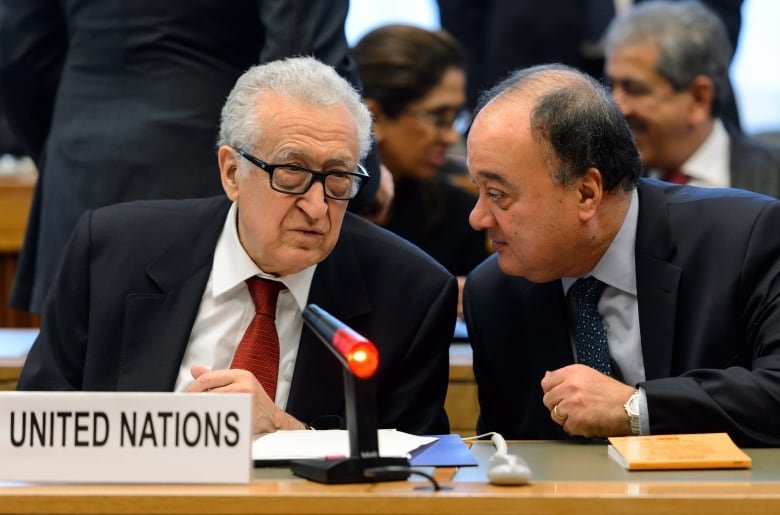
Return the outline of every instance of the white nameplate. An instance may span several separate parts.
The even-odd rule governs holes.
[[[0,396],[0,480],[46,482],[145,483],[249,483],[251,471],[251,394],[33,392],[2,392]]]

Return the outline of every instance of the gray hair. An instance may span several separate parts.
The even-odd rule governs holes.
[[[649,42],[657,43],[659,50],[659,59],[656,71],[670,82],[674,90],[681,91],[690,85],[696,76],[705,75],[713,81],[715,100],[712,107],[713,116],[719,113],[729,92],[728,71],[731,59],[732,49],[725,26],[716,14],[697,1],[672,2],[668,1],[653,1],[635,6],[625,16],[614,19],[607,30],[605,38],[605,47],[607,55],[619,48]]]
[[[557,184],[568,187],[589,168],[594,167],[601,172],[605,190],[609,192],[630,191],[635,187],[641,170],[641,162],[630,130],[622,113],[605,87],[591,77],[571,67],[559,63],[535,66],[515,71],[507,78],[482,95],[477,110],[477,114],[492,100],[501,98],[511,102],[518,99],[531,101],[530,124],[533,136],[543,147],[546,160],[550,167],[552,180]]]
[[[217,144],[251,149],[263,133],[263,128],[253,113],[261,94],[270,92],[279,93],[309,104],[324,107],[344,106],[352,113],[356,122],[360,148],[359,159],[363,159],[367,154],[371,144],[371,115],[357,91],[332,68],[311,57],[292,57],[252,67],[239,78],[229,95],[221,113],[221,125]]]

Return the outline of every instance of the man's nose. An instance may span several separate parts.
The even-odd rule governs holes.
[[[325,187],[323,181],[314,181],[307,192],[301,196],[297,204],[299,208],[303,210],[311,219],[319,219],[326,215],[328,208],[328,203],[325,194]]]
[[[485,200],[483,195],[480,195],[477,199],[476,203],[469,215],[469,222],[472,228],[477,231],[484,230],[493,226],[495,221],[489,209],[484,208],[484,204]]]

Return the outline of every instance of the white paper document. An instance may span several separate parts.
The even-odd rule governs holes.
[[[348,431],[344,430],[283,430],[258,437],[252,444],[252,460],[261,460],[321,459],[327,457],[349,457],[350,449]],[[380,457],[406,457],[414,450],[424,445],[434,442],[438,438],[429,436],[417,436],[391,429],[379,429],[378,434],[378,444]]]

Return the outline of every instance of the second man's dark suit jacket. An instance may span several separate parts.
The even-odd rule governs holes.
[[[29,354],[18,384],[19,390],[172,391],[211,268],[214,251],[229,205],[228,199],[217,197],[198,200],[134,202],[88,212],[79,222],[45,307],[40,334]],[[457,292],[456,280],[422,251],[388,232],[348,213],[338,242],[332,253],[317,266],[308,298],[374,342],[381,353],[377,379],[378,424],[382,427],[391,427],[418,434],[441,434],[450,431],[443,405],[448,383],[448,351],[455,319]],[[300,420],[315,426],[327,415],[344,416],[342,365],[308,328],[304,326],[286,410]]]
[[[727,432],[742,446],[780,446],[780,202],[740,190],[697,188],[671,185],[643,179],[638,186],[639,212],[635,253],[640,331],[646,381],[640,384],[647,392],[651,433]],[[561,439],[568,438],[543,404],[540,382],[546,372],[574,363],[561,281],[537,284],[501,273],[495,257],[491,257],[468,277],[464,297],[464,309],[473,350],[480,409],[477,433],[497,431],[513,439]]]

